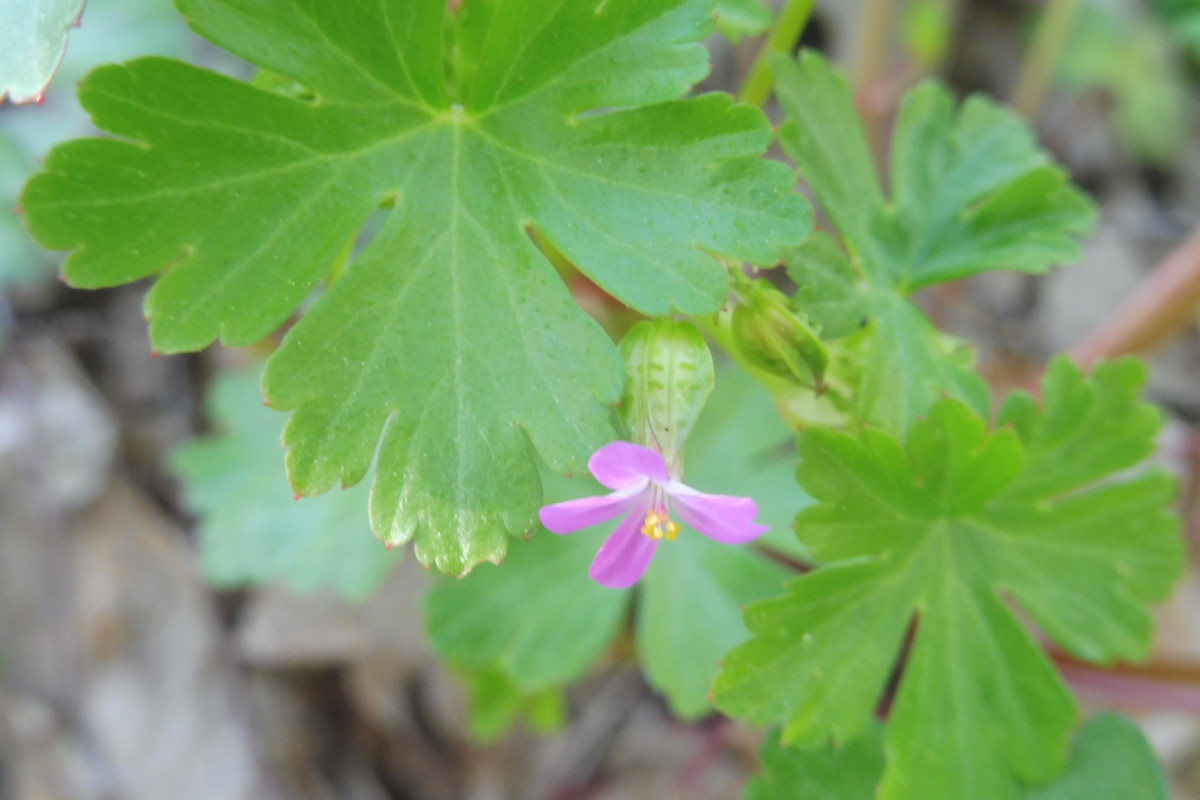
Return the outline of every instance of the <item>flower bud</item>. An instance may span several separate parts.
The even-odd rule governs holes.
[[[806,387],[820,390],[824,373],[828,362],[828,355],[824,345],[813,331],[790,308],[786,297],[768,281],[761,279],[739,287],[740,303],[732,312],[731,329],[738,348],[746,360],[760,369]]]
[[[627,371],[627,385],[621,407],[622,418],[636,443],[656,450],[662,454],[669,468],[676,473],[680,467],[683,444],[714,386],[714,369],[711,353],[700,331],[690,322],[665,319],[638,322],[623,338],[620,347]]]

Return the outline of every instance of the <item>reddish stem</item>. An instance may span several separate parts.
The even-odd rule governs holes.
[[[1195,321],[1200,301],[1200,230],[1169,254],[1135,293],[1103,322],[1066,351],[1075,362],[1086,368],[1098,360],[1127,354],[1144,352],[1170,339]]]
[[[1054,648],[1048,651],[1065,679],[1082,694],[1094,696],[1108,704],[1120,705],[1130,708],[1163,708],[1200,712],[1200,663],[1160,657],[1141,665],[1115,664],[1101,668],[1081,661]]]

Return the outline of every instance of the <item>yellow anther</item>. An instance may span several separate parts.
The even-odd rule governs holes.
[[[641,530],[642,534],[656,541],[661,541],[664,537],[668,540],[673,540],[678,536],[679,526],[666,515],[652,510],[646,516]]]

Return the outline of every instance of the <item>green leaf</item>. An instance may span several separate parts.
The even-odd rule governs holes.
[[[981,415],[986,415],[991,402],[986,382],[972,369],[975,354],[968,346],[937,331],[920,311],[911,303],[890,292],[871,291],[866,308],[870,327],[862,346],[862,370],[854,400],[859,420],[867,420],[892,432],[904,431],[940,397],[948,396],[961,401]]]
[[[708,693],[722,656],[749,636],[741,615],[741,605],[777,594],[790,571],[751,550],[719,544],[689,531],[666,548],[662,548],[645,576],[638,609],[637,638],[639,657],[649,683],[664,693],[675,715],[688,720],[712,712]]]
[[[168,55],[184,52],[191,41],[185,22],[170,5],[159,0],[91,0],[87,3],[85,24],[70,34],[70,45],[55,74],[54,83],[46,89],[47,105],[21,113],[4,114],[0,129],[0,284],[46,279],[62,259],[35,246],[17,214],[4,213],[19,206],[18,198],[28,177],[37,170],[41,158],[53,144],[92,131],[87,115],[74,99],[75,86],[87,71],[102,63],[154,53]],[[1,45],[0,61],[11,52]],[[220,69],[230,65],[213,59]],[[8,31],[0,29],[0,39]]]
[[[44,256],[29,239],[23,228],[17,215],[0,212],[0,288],[9,283],[22,283],[44,275]],[[32,167],[32,160],[6,131],[0,131],[0,203],[16,197],[17,191]]]
[[[549,733],[562,727],[566,717],[565,697],[559,688],[549,688],[530,693],[522,692],[502,671],[492,669],[468,675],[466,679],[470,698],[470,729],[473,736],[482,741],[493,741],[503,736],[519,719],[524,718],[539,733]]]
[[[797,511],[813,501],[795,482],[796,435],[782,420],[768,392],[747,372],[726,365],[718,370],[715,389],[688,441],[685,465],[687,482],[697,487],[724,494],[753,497],[758,507],[757,521],[770,528],[759,541],[800,560],[809,560],[808,551],[797,539],[792,524]]]
[[[386,552],[381,542],[372,535],[364,510],[366,487],[356,487],[317,498],[294,500],[277,455],[285,416],[263,407],[259,385],[259,369],[223,375],[214,384],[208,410],[219,434],[185,444],[172,455],[172,467],[182,480],[187,506],[197,515],[201,567],[208,580],[221,587],[282,582],[301,592],[329,588],[350,600],[364,600],[380,586],[402,551]]]
[[[69,29],[80,19],[85,0],[6,0],[0,7],[0,103],[7,97],[15,104],[39,100],[52,79],[66,49]]]
[[[1079,734],[1071,760],[1064,775],[1049,787],[1031,792],[1029,800],[1168,800],[1169,793],[1162,770],[1142,731],[1128,719],[1113,713],[1101,713],[1092,718]]]
[[[854,261],[876,286],[890,286],[905,294],[921,287],[996,269],[1043,272],[1049,264],[1077,259],[1080,251],[1078,237],[1092,225],[1095,214],[1089,201],[1068,183],[1066,174],[1037,145],[1032,132],[1017,115],[976,94],[958,108],[946,87],[927,81],[908,93],[901,104],[891,147],[891,201],[884,200],[846,81],[816,53],[804,52],[798,64],[782,56],[774,62],[778,96],[789,118],[781,130],[781,142],[837,227]]]
[[[907,54],[921,67],[928,70],[935,68],[944,58],[949,48],[953,34],[954,20],[952,7],[943,0],[915,0],[902,11],[900,24],[901,38],[904,43]]]
[[[747,785],[745,800],[874,800],[876,786],[884,770],[882,727],[872,721],[861,735],[842,745],[807,750],[783,745],[777,732],[768,734],[761,749],[762,772]],[[1066,772],[1049,786],[1029,791],[1027,800],[1168,800],[1165,778],[1140,728],[1117,714],[1103,713],[1092,718],[1080,731]]]
[[[518,543],[500,568],[482,567],[461,581],[443,580],[427,595],[426,622],[434,648],[454,664],[469,669],[497,668],[525,692],[576,681],[610,644],[628,609],[633,590],[614,591],[597,585],[587,577],[587,567],[611,529],[611,525],[562,537],[542,532],[527,543]],[[687,529],[676,540],[662,545],[642,582],[636,618],[638,652],[650,682],[665,694],[674,712],[683,717],[698,717],[712,711],[707,696],[720,656],[748,635],[737,607],[777,591],[786,573],[781,567],[751,549],[716,544]],[[790,527],[794,511],[811,501],[794,483],[794,437],[773,409],[771,399],[753,379],[738,370],[719,370],[715,391],[691,434],[685,454],[688,483],[702,490],[752,496],[759,505],[759,521],[772,527],[762,540],[796,559],[807,556]],[[546,491],[557,499],[603,492],[591,479],[567,481],[549,476]]]
[[[1152,0],[1151,9],[1167,26],[1173,35],[1184,48],[1188,49],[1193,60],[1200,59],[1200,3],[1195,0]]]
[[[1017,798],[1023,785],[1047,782],[1061,769],[1075,706],[1044,653],[1006,604],[1011,598],[1040,629],[1078,657],[1102,663],[1146,656],[1152,624],[1146,605],[1162,600],[1183,567],[1177,521],[1169,511],[1175,483],[1163,473],[1151,471],[1112,477],[1142,460],[1153,444],[1156,414],[1136,400],[1145,373],[1130,362],[1100,365],[1090,381],[1062,358],[1051,366],[1043,386],[1044,409],[1038,413],[1023,396],[1005,405],[1012,425],[989,433],[982,418],[957,401],[944,397],[912,428],[905,444],[873,427],[852,436],[814,429],[801,433],[799,482],[818,502],[797,517],[797,529],[823,567],[790,583],[787,595],[748,607],[745,619],[755,638],[730,653],[714,688],[720,709],[766,723],[785,718],[784,739],[809,747],[853,737],[867,722],[913,624],[915,629],[887,729],[888,766],[880,790],[880,800],[919,798]],[[1101,428],[1114,444],[1094,446],[1087,440]]]
[[[716,0],[717,27],[730,41],[736,44],[743,36],[753,36],[763,33],[771,24],[771,14],[760,0]]]
[[[1011,425],[1026,445],[1028,467],[1010,491],[1013,496],[1026,495],[1031,498],[1060,495],[1085,480],[1098,479],[1150,456],[1155,451],[1154,437],[1161,424],[1160,414],[1154,407],[1137,402],[1139,390],[1146,380],[1146,368],[1139,360],[1127,359],[1107,364],[1096,370],[1089,381],[1081,381],[1077,371],[1067,359],[1055,358],[1049,365],[1043,380],[1045,391],[1041,408],[1028,392],[1016,392],[1007,397],[997,414],[997,425]]]
[[[502,566],[483,566],[462,580],[442,579],[425,598],[426,623],[430,639],[437,652],[455,666],[472,670],[499,669],[522,692],[532,692],[578,680],[611,642],[626,616],[631,592],[610,590],[591,581],[586,572],[599,544],[595,535],[558,536],[543,531],[527,542],[516,542]]]
[[[778,96],[787,116],[780,138],[840,235],[845,253],[822,234],[786,254],[789,275],[799,286],[796,302],[833,338],[867,328],[850,346],[859,348],[858,369],[832,378],[849,385],[859,420],[901,435],[944,393],[986,413],[988,400],[985,385],[971,370],[970,351],[937,332],[905,297],[918,288],[998,269],[1042,272],[1052,263],[1077,259],[1080,235],[1088,230],[1095,216],[1091,205],[1037,145],[1030,129],[1014,114],[977,95],[957,107],[947,88],[929,81],[908,92],[901,105],[892,141],[890,199],[883,195],[847,81],[815,53],[804,52],[798,64],[783,56],[774,62]]]
[[[788,573],[779,565],[760,556],[752,546],[739,548],[718,544],[688,530],[675,541],[661,547],[641,584],[641,593],[636,622],[639,657],[651,685],[664,693],[673,712],[683,718],[696,718],[711,712],[710,688],[722,656],[749,636],[739,610],[745,604],[777,593]],[[726,368],[719,371],[716,387],[689,440],[686,452],[686,482],[704,491],[753,497],[759,508],[758,520],[771,529],[758,541],[797,560],[809,560],[808,551],[797,539],[791,525],[796,510],[812,501],[794,482],[795,436],[782,422],[768,395],[744,370]]]
[[[869,323],[868,299],[858,274],[844,252],[830,236],[822,231],[814,231],[802,245],[789,251],[785,263],[788,274],[798,285],[794,298],[795,306],[818,326],[823,337],[830,339],[842,337],[862,329]]]
[[[744,800],[874,800],[876,786],[883,772],[882,726],[872,723],[857,737],[841,745],[812,750],[784,746],[778,731],[769,732],[764,739],[760,754],[762,772],[747,784]]]
[[[444,0],[393,0],[365,5],[267,0],[178,0],[193,29],[216,44],[304,86],[316,99],[280,95],[177,62],[151,58],[99,69],[83,82],[79,95],[98,126],[116,138],[80,140],[54,149],[23,195],[31,231],[47,247],[73,250],[64,267],[72,284],[89,287],[123,284],[168,268],[146,299],[153,342],[163,352],[256,341],[284,322],[311,293],[375,208],[387,208],[386,221],[359,257],[289,333],[267,368],[266,393],[275,408],[295,411],[285,435],[291,484],[306,495],[359,481],[376,458],[370,517],[377,535],[396,545],[415,537],[417,558],[456,575],[503,557],[510,536],[532,530],[539,501],[538,457],[556,471],[578,471],[592,451],[613,437],[610,412],[621,391],[620,361],[609,339],[578,307],[526,232],[534,229],[607,292],[648,315],[710,312],[724,300],[726,273],[714,253],[767,265],[807,234],[811,214],[784,166],[760,158],[772,135],[762,113],[718,95],[676,100],[708,71],[702,39],[714,23],[706,0],[609,0],[597,3],[468,1],[450,18]]]

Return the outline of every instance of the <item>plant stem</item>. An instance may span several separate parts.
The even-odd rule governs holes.
[[[807,23],[815,4],[815,0],[788,0],[775,22],[738,94],[738,101],[761,107],[770,96],[773,86],[773,80],[770,65],[771,56],[777,53],[790,51],[798,40]]]
[[[1029,52],[1017,81],[1012,102],[1017,111],[1030,120],[1034,120],[1045,98],[1050,79],[1073,29],[1073,24],[1080,5],[1080,0],[1047,0],[1047,8],[1035,34]]]
[[[888,62],[889,36],[892,26],[893,0],[865,0],[858,20],[855,50],[855,66],[852,85],[856,96],[860,96],[871,89],[877,84],[884,73]]]
[[[884,136],[881,124],[885,112],[876,96],[876,91],[887,73],[890,51],[890,37],[893,27],[892,19],[895,0],[864,0],[857,26],[857,40],[855,46],[855,66],[852,78],[852,87],[864,126],[870,152],[881,172],[885,166]]]
[[[1200,712],[1200,665],[1189,661],[1157,658],[1142,665],[1118,664],[1102,667],[1079,660],[1051,646],[1049,653],[1067,681],[1080,692],[1101,698],[1110,703],[1139,708],[1164,708]]]
[[[1168,340],[1195,322],[1200,302],[1200,229],[1163,259],[1150,277],[1115,311],[1104,322],[1066,351],[1077,364],[1086,367],[1103,358],[1113,358],[1124,354],[1144,352]]]

